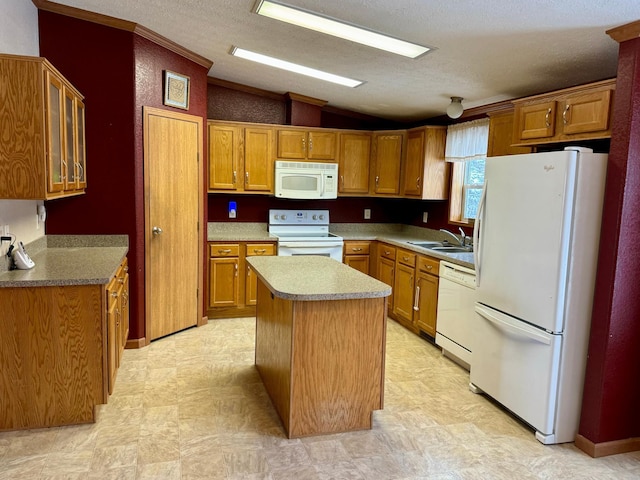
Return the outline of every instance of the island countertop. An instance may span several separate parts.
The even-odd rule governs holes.
[[[335,260],[320,256],[269,256],[267,257],[248,257],[247,261],[259,277],[276,297],[297,301],[339,300],[388,297],[391,293],[390,286]]]

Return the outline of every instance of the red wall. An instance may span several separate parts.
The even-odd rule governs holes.
[[[40,10],[39,15],[40,52],[46,57],[84,94],[86,106],[87,194],[76,198],[55,200],[47,203],[47,234],[129,234],[129,253],[131,300],[130,338],[141,338],[145,336],[144,281],[144,206],[142,112],[143,105],[179,111],[199,116],[206,120],[207,108],[207,69],[183,57],[133,33]],[[163,106],[163,70],[171,70],[189,76],[191,93],[188,111]],[[206,143],[203,138],[203,152],[206,159]]]
[[[280,199],[272,196],[246,195],[208,194],[209,222],[268,222],[268,209],[329,209],[331,223],[400,223],[435,229],[452,227],[448,224],[448,201],[420,201],[404,199],[392,199],[372,197],[362,198],[341,197],[333,200],[300,200]],[[237,204],[237,218],[233,220],[228,218],[228,203],[234,200]],[[365,208],[371,209],[371,219],[365,221],[363,217]],[[422,213],[425,211],[429,213],[429,219],[427,224],[422,223]]]
[[[618,70],[609,160],[592,321],[582,412],[579,433],[594,444],[640,437],[640,311],[640,284],[638,280],[640,269],[640,178],[640,38],[620,43]]]

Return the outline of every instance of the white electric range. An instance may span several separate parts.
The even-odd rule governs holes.
[[[342,262],[343,244],[343,238],[329,232],[329,210],[292,210],[270,209],[269,214],[269,232],[278,238],[278,256],[315,255],[326,256]]]

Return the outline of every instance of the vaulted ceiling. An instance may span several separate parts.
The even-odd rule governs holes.
[[[640,19],[640,0],[512,0],[506,1],[466,0],[438,2],[422,0],[286,0],[287,4],[313,11],[385,34],[436,48],[418,59],[410,59],[290,25],[252,13],[256,0],[54,0],[58,3],[138,23],[214,62],[208,76],[279,93],[291,92],[325,100],[332,106],[385,118],[410,121],[442,115],[453,96],[464,97],[463,105],[468,108],[616,76],[618,44],[605,33],[609,29]],[[332,73],[365,81],[357,88],[344,87],[250,62],[230,55],[232,45]]]

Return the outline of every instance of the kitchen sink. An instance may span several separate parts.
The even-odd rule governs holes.
[[[427,248],[440,247],[444,246],[442,242],[407,242],[409,243],[416,246],[423,248]]]
[[[431,247],[424,247],[426,248],[435,251],[449,253],[470,253],[473,251],[471,247],[451,246],[433,246]]]
[[[463,247],[449,244],[441,242],[408,242],[411,244],[423,248],[431,250],[438,252],[447,253],[469,253],[473,252],[472,247]]]

